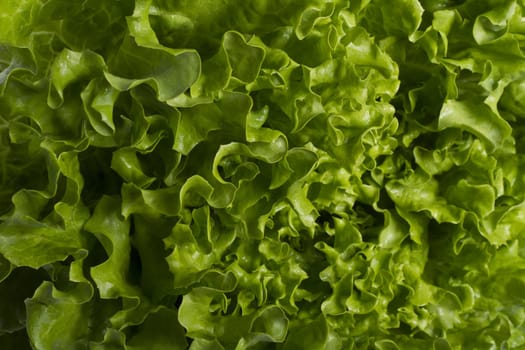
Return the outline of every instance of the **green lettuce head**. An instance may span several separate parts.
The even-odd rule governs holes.
[[[525,4],[520,0],[269,0],[131,1],[0,0],[0,289],[0,349],[77,350],[296,350],[525,349]]]

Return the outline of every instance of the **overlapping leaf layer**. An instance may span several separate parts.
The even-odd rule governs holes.
[[[160,350],[165,349],[311,349],[525,349],[525,3],[521,0],[176,0],[16,0],[0,1],[0,349]]]

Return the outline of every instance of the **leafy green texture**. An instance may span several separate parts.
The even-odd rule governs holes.
[[[525,349],[525,3],[520,0],[270,0],[132,1],[0,0],[0,349],[156,350],[358,349]]]

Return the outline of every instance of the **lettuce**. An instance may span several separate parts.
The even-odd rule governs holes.
[[[140,0],[130,1],[0,0],[0,325],[0,349],[128,349],[282,349],[525,349],[525,80],[525,4],[518,0],[320,0],[188,1]]]

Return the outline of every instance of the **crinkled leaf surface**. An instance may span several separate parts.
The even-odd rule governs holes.
[[[525,4],[519,0],[259,0],[247,1],[85,0],[0,0],[0,349],[146,350],[367,349],[525,349],[525,320]]]

